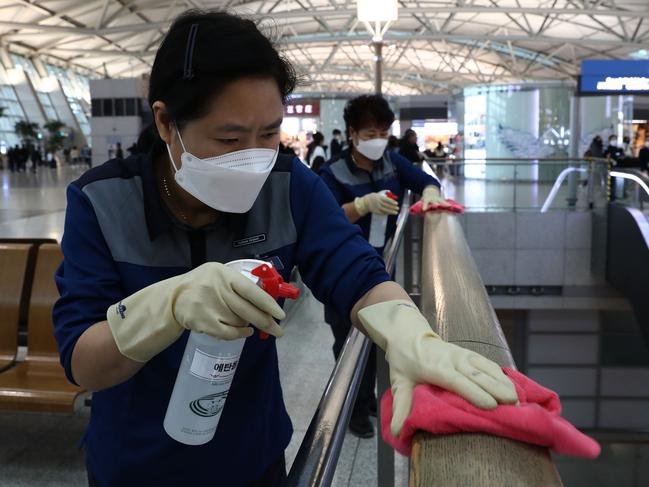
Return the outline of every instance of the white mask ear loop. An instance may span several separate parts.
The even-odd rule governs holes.
[[[180,171],[179,170],[175,164],[173,156],[172,156],[169,144],[166,144],[166,146],[170,160],[175,171],[176,172]],[[175,123],[173,125],[175,129],[184,152],[188,152],[187,151],[181,138],[180,133]]]

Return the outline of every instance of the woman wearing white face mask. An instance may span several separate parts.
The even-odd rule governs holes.
[[[610,135],[608,141],[608,145],[604,153],[604,157],[612,160],[614,166],[616,165],[625,157],[624,150],[620,147],[618,145],[617,135]]]
[[[296,84],[295,72],[252,21],[222,12],[189,11],[172,24],[157,53],[150,76],[149,101],[155,120],[153,144],[149,152],[95,167],[69,186],[63,247],[64,260],[55,277],[61,296],[54,309],[54,328],[67,378],[94,392],[90,422],[85,439],[89,484],[105,487],[138,485],[162,487],[183,485],[278,486],[286,476],[283,453],[293,432],[282,398],[274,337],[283,335],[277,321],[285,316],[276,300],[223,263],[251,257],[282,262],[284,280],[295,265],[316,297],[350,318],[394,354],[395,373],[401,384],[442,380],[449,363],[466,365],[446,387],[461,390],[480,406],[494,407],[497,401],[513,401],[511,384],[500,374],[477,373],[469,363],[486,370],[493,366],[433,337],[425,321],[400,287],[390,282],[380,258],[345,217],[324,183],[295,157],[277,154],[285,100]],[[190,329],[223,340],[247,338],[213,440],[198,446],[181,445],[165,433],[163,422]],[[390,315],[390,324],[410,331],[391,338],[390,330],[372,331]],[[409,410],[411,390],[401,392],[401,410]],[[373,313],[376,305],[390,308]],[[258,331],[273,335],[266,341]]]

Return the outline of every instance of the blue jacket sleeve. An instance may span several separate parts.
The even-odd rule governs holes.
[[[299,164],[294,163],[291,187],[291,204],[298,235],[297,250],[297,264],[303,279],[318,300],[333,307],[340,316],[348,316],[355,303],[367,292],[379,283],[390,280],[381,258],[363,237],[358,226],[350,224],[341,208],[323,181]]]
[[[342,186],[340,182],[335,178],[328,164],[321,167],[319,174],[320,176],[335,198],[339,205],[346,203]]]
[[[72,184],[67,189],[67,206],[63,238],[61,243],[64,259],[55,276],[60,297],[54,305],[53,312],[54,334],[58,344],[60,359],[68,379],[75,384],[71,368],[72,353],[79,337],[92,325],[105,320],[108,307],[121,299],[123,295],[121,280],[111,254],[101,231],[92,205],[81,189]]]
[[[395,152],[390,153],[390,157],[397,170],[399,179],[403,187],[409,189],[418,194],[422,193],[425,187],[432,185],[439,187],[441,186],[438,179],[426,173],[422,170],[414,166],[412,162]]]

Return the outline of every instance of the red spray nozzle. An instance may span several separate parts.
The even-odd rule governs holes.
[[[292,285],[284,282],[282,277],[275,268],[267,264],[262,264],[255,268],[251,272],[252,275],[259,278],[260,287],[275,299],[281,298],[294,299],[298,298],[300,294],[300,290]],[[260,332],[260,339],[268,339],[268,334],[264,332]]]
[[[398,201],[398,196],[390,191],[388,189],[385,194],[386,194],[386,196],[396,201],[397,199]]]

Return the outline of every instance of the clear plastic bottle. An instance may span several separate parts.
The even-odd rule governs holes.
[[[191,332],[188,339],[164,421],[164,427],[169,436],[182,443],[190,445],[200,445],[208,442],[214,437],[220,418],[246,339],[229,340],[219,340],[207,334]],[[275,271],[271,280],[274,286],[264,286],[265,279],[254,276],[252,271],[264,265],[272,268],[271,264],[259,260],[245,259],[225,264],[257,283],[274,297],[297,297],[299,291],[284,283]],[[273,293],[271,288],[278,290]]]
[[[369,238],[369,242],[372,247],[379,248],[384,247],[388,219],[388,215],[371,214],[371,220]],[[392,199],[396,199],[396,196],[388,190],[384,190],[379,193],[387,195]]]
[[[183,356],[164,421],[165,431],[175,440],[188,445],[201,445],[213,439],[230,388],[246,338],[229,341],[216,339],[206,334],[191,331]]]

